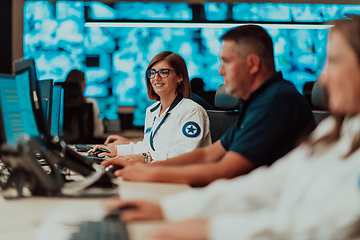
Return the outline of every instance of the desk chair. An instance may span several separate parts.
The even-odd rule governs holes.
[[[192,92],[191,95],[191,100],[192,100],[200,105],[206,110],[213,110],[214,108],[204,99],[198,95]]]
[[[316,80],[313,86],[311,93],[311,100],[313,108],[312,112],[314,116],[316,124],[317,124],[322,120],[330,115],[330,113],[328,107],[328,96],[326,91],[325,88],[320,85],[318,80]]]
[[[64,122],[63,128],[64,140],[69,143],[75,144],[76,143],[94,143],[94,138],[93,134],[94,130],[93,107],[92,103],[64,103]]]
[[[230,95],[225,92],[225,85],[220,85],[215,94],[215,106],[220,110],[207,110],[210,122],[210,130],[211,134],[212,142],[215,142],[220,139],[223,134],[233,125],[234,125],[237,120],[238,116],[238,111],[233,111],[238,109],[240,102],[240,100]]]
[[[303,95],[306,99],[310,105],[312,109],[313,107],[311,99],[312,91],[312,90],[315,82],[311,81],[312,82],[306,82],[303,87]]]
[[[64,117],[63,130],[64,140],[69,143],[73,144],[74,143],[82,144],[83,143],[87,143],[104,142],[102,141],[95,141],[93,134],[94,130],[93,107],[91,103],[82,102],[78,102],[79,100],[81,101],[83,94],[82,88],[80,82],[56,82],[55,85],[60,85],[64,90]]]

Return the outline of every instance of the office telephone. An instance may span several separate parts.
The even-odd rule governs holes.
[[[64,142],[57,138],[52,138],[47,141],[39,138],[26,136],[20,139],[16,147],[4,145],[0,148],[1,155],[1,159],[9,169],[11,174],[3,189],[14,188],[17,190],[17,196],[11,196],[16,198],[23,197],[23,191],[26,187],[34,195],[63,197],[66,196],[83,196],[79,192],[92,186],[103,188],[107,188],[114,189],[115,191],[109,191],[91,194],[91,196],[105,196],[112,195],[116,192],[115,185],[111,181],[111,176],[101,166],[92,163],[85,157],[78,154],[70,149]],[[84,180],[71,182],[67,181],[62,173],[62,169],[68,169],[81,175],[84,176]],[[40,153],[47,165],[49,169],[45,170],[41,165],[35,157],[36,153]]]

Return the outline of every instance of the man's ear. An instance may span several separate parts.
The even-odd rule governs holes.
[[[250,74],[256,74],[258,71],[259,73],[261,61],[259,56],[253,53],[247,56],[246,61],[249,71]]]

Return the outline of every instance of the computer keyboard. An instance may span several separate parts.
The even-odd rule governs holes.
[[[72,235],[71,240],[128,240],[128,234],[124,222],[117,220],[113,220],[105,219],[98,222],[87,221],[80,223],[80,230]]]
[[[75,148],[76,148],[78,152],[86,152],[92,149],[93,147],[87,145],[81,144],[75,144]]]
[[[107,159],[107,158],[102,157],[90,156],[86,156],[86,158],[88,158],[92,163],[96,163],[99,164],[103,161]]]

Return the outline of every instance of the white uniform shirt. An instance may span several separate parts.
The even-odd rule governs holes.
[[[153,138],[153,144],[154,150],[151,146],[151,135],[155,132],[159,125],[166,115],[167,110],[159,117],[161,107],[159,106],[160,102],[158,102],[147,108],[146,113],[144,136],[144,140],[135,144],[131,143],[128,145],[117,145],[117,156],[149,152],[154,160],[165,160],[169,158],[174,157],[193,150],[197,148],[207,146],[211,144],[210,128],[210,124],[208,116],[205,110],[199,105],[192,100],[183,98],[169,113],[170,113],[158,130]]]
[[[317,239],[322,240],[327,239],[359,239],[360,233],[360,149],[345,159],[342,158],[348,151],[354,136],[360,132],[360,116],[344,119],[340,140],[322,152],[318,148],[315,153],[308,147],[303,144],[276,162],[270,167],[260,167],[249,174],[230,180],[218,180],[209,186],[202,189],[188,191],[164,198],[161,203],[165,219],[172,221],[193,218],[209,218],[209,239],[213,240],[224,239],[228,240],[273,239]],[[331,117],[322,122],[311,136],[318,137],[331,130],[335,120]]]

